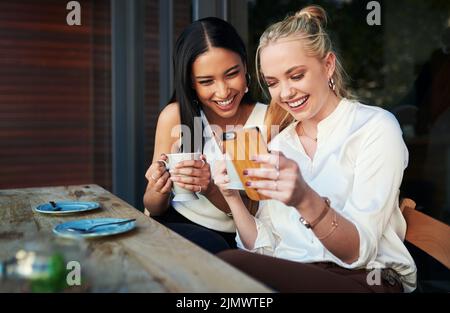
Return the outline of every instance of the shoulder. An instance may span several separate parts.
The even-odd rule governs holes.
[[[180,112],[178,103],[174,102],[169,104],[160,112],[157,123],[155,135],[155,139],[154,158],[159,157],[160,153],[170,153],[175,151],[179,147],[174,147],[173,144],[176,143],[179,138],[180,133],[179,126],[181,122],[180,117]]]
[[[390,112],[380,107],[367,105],[357,101],[350,101],[354,107],[355,116],[354,117],[354,125],[356,128],[360,127],[366,130],[367,132],[375,134],[389,134],[395,133],[401,136],[402,132],[398,121],[394,115]]]
[[[179,133],[179,128],[178,128],[181,123],[179,104],[176,102],[169,104],[160,112],[156,128],[156,136],[158,137],[167,138],[163,135],[175,136],[178,137]]]
[[[380,157],[387,162],[393,162],[400,161],[406,167],[408,156],[407,148],[404,142],[401,128],[395,116],[390,112],[380,107],[366,105],[356,102],[355,115],[353,126],[357,130],[352,133],[351,137],[354,141],[359,142],[360,152],[364,151],[362,155],[382,156]]]
[[[166,123],[175,124],[179,124],[180,122],[180,110],[178,102],[174,102],[169,104],[160,112],[159,116],[158,121]]]

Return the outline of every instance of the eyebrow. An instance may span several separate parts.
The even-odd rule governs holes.
[[[240,65],[238,64],[236,65],[235,65],[228,69],[224,72],[225,75],[234,70],[239,69]],[[194,78],[199,79],[213,78],[211,77],[213,76],[197,76]]]
[[[294,71],[300,68],[306,68],[306,66],[302,65],[297,65],[295,66],[294,66],[288,69],[285,73],[287,75],[291,74]],[[265,79],[272,79],[275,77],[268,76],[264,76]]]

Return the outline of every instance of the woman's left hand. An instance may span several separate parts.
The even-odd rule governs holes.
[[[273,151],[269,154],[263,154],[255,156],[254,161],[263,165],[261,168],[257,169],[254,168],[245,170],[244,175],[248,176],[249,180],[247,183],[247,187],[256,189],[258,193],[271,199],[278,200],[289,206],[297,207],[302,201],[308,186],[307,185],[302,176],[298,164],[294,161],[285,157],[281,152]],[[259,178],[259,180],[252,180],[252,178]]]
[[[170,179],[179,186],[193,192],[200,192],[204,194],[207,194],[211,187],[211,171],[209,163],[206,160],[206,156],[201,154],[200,160],[192,160],[182,161],[177,164],[173,169],[169,171],[171,176]]]

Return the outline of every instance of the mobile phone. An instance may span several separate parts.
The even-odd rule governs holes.
[[[260,168],[262,164],[252,161],[250,158],[255,155],[262,154],[269,154],[268,149],[266,144],[258,127],[252,127],[250,128],[240,128],[223,134],[223,145],[224,151],[231,160],[235,168],[244,187],[246,193],[249,198],[256,201],[264,200],[268,198],[259,194],[255,189],[249,188],[246,186],[246,182],[251,179],[247,176],[243,176],[243,170],[250,168]],[[260,180],[257,178],[252,178],[252,180]]]

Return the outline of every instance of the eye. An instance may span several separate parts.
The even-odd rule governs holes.
[[[230,73],[229,72],[226,76],[228,77],[226,78],[231,78],[236,76],[239,72],[240,71],[235,71]]]
[[[304,76],[304,73],[300,74],[297,74],[292,76],[291,79],[295,81],[301,80]]]
[[[265,83],[268,88],[271,88],[275,86],[276,84],[276,82],[272,81],[266,81]]]
[[[200,84],[206,86],[211,85],[213,82],[213,80],[202,80],[197,82]]]

